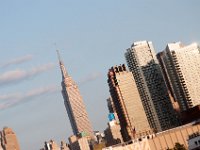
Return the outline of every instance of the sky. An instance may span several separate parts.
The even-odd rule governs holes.
[[[107,126],[108,119],[107,118],[108,112],[106,100],[110,95],[107,83],[107,73],[109,68],[113,66],[125,63],[124,53],[131,45],[135,41],[148,40],[153,42],[154,47],[157,53],[166,47],[167,43],[180,41],[187,45],[194,42],[200,43],[200,0],[169,0],[165,1],[157,0],[104,0],[98,1],[88,0],[82,1],[60,0],[0,0],[0,17],[1,21],[0,26],[0,129],[6,126],[11,127],[17,135],[22,150],[38,150],[43,147],[45,141],[52,139],[58,143],[62,140],[67,141],[72,132],[61,93],[61,76],[56,53],[56,49],[60,50],[61,57],[69,74],[75,81],[78,85],[94,130],[103,131]]]

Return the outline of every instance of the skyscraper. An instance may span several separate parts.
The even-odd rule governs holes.
[[[19,144],[15,133],[13,132],[11,128],[6,127],[3,129],[4,130],[0,132],[0,141],[1,139],[0,143],[3,149],[4,150],[20,150]]]
[[[71,125],[74,135],[78,135],[81,134],[87,136],[93,137],[93,131],[89,120],[83,100],[81,96],[77,85],[68,74],[66,69],[61,59],[58,51],[57,51],[59,59],[59,63],[62,75],[62,83],[61,81],[62,89],[62,93],[64,100],[64,102],[68,115]]]
[[[127,141],[136,136],[140,134],[150,130],[150,127],[146,117],[138,91],[136,85],[135,81],[131,72],[127,71],[125,65],[119,65],[121,66],[116,66],[111,68],[108,72],[108,81],[109,89],[119,120],[121,128],[121,133],[124,141]]]
[[[151,127],[157,131],[161,131],[166,130],[170,128],[176,127],[178,124],[177,118],[174,111],[171,103],[169,97],[165,83],[156,57],[152,43],[153,42],[144,41],[140,41],[138,42],[134,42],[131,47],[132,48],[127,49],[127,52],[125,53],[125,57],[130,71],[132,72],[137,85],[137,88],[139,92],[147,117]]]
[[[167,84],[168,88],[172,94],[173,98],[177,101],[178,101],[181,109],[181,111],[183,111],[200,104],[200,54],[200,50],[199,46],[195,43],[185,46],[180,42],[175,42],[177,43],[169,43],[166,47],[164,51],[159,53],[157,56],[159,61],[162,66],[162,70],[165,75],[165,80]]]

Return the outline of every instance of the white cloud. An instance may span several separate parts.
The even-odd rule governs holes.
[[[27,61],[30,61],[33,57],[33,55],[26,55],[21,57],[13,59],[12,59],[4,63],[0,64],[0,67],[7,67],[14,64],[18,64],[23,63]]]
[[[48,63],[50,64],[46,64],[29,70],[22,70],[20,69],[16,70],[8,71],[2,74],[0,74],[0,86],[2,85],[14,83],[27,79],[38,74],[42,73],[51,69],[54,68],[55,65],[52,63]]]
[[[78,84],[82,85],[94,80],[95,80],[101,77],[102,75],[102,74],[98,72],[93,72],[95,73],[92,73],[87,76],[79,81]]]
[[[11,99],[19,99],[21,95],[18,93],[11,93],[13,94],[8,94],[0,95],[0,101],[5,100],[5,101]]]
[[[8,94],[0,95],[0,109],[5,109],[19,104],[22,103],[32,100],[37,97],[48,94],[51,94],[56,92],[60,89],[58,87],[54,86],[50,86],[46,87],[42,87],[35,89],[33,89],[24,93],[12,93]]]

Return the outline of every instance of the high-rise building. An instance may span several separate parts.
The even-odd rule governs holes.
[[[19,144],[15,133],[13,132],[11,128],[6,127],[3,129],[4,130],[0,132],[0,138],[1,142],[0,143],[3,149],[4,150],[20,150]]]
[[[150,127],[145,114],[138,91],[136,85],[135,81],[133,77],[132,73],[127,70],[124,64],[123,65],[112,67],[108,72],[108,81],[109,89],[119,120],[121,128],[121,133],[124,141],[127,141],[142,133],[145,133],[150,130]]]
[[[167,88],[164,81],[159,64],[158,63],[154,50],[152,42],[144,41],[140,41],[138,42],[134,42],[131,47],[132,48],[127,49],[125,56],[129,69],[132,72],[137,85],[137,88],[139,92],[144,108],[147,117],[150,124],[151,128],[155,129],[156,132],[161,131],[169,129],[177,126],[179,122],[177,121],[177,117],[170,101],[169,95],[167,91]]]
[[[200,104],[200,54],[200,50],[199,46],[195,43],[185,46],[180,42],[175,42],[177,43],[169,43],[166,47],[164,51],[159,53],[157,56],[160,63],[163,67],[162,66],[162,71],[164,75],[168,88],[172,94],[173,98],[177,101],[178,101],[181,111],[183,111],[198,105]]]
[[[60,57],[58,50],[59,63],[62,75],[62,83],[61,81],[62,89],[62,93],[64,100],[64,102],[68,115],[74,135],[83,134],[81,135],[90,136],[92,139],[93,137],[93,131],[89,120],[83,100],[81,96],[77,85],[68,74],[66,69],[63,63],[60,58]]]

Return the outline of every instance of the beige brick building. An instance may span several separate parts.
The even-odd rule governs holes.
[[[118,66],[112,67],[108,72],[108,80],[109,90],[115,107],[120,124],[121,128],[121,133],[124,141],[127,141],[133,138],[141,133],[145,133],[150,131],[150,127],[145,114],[141,99],[140,98],[136,84],[134,79],[132,73],[127,70],[125,66],[126,65],[120,65]]]

